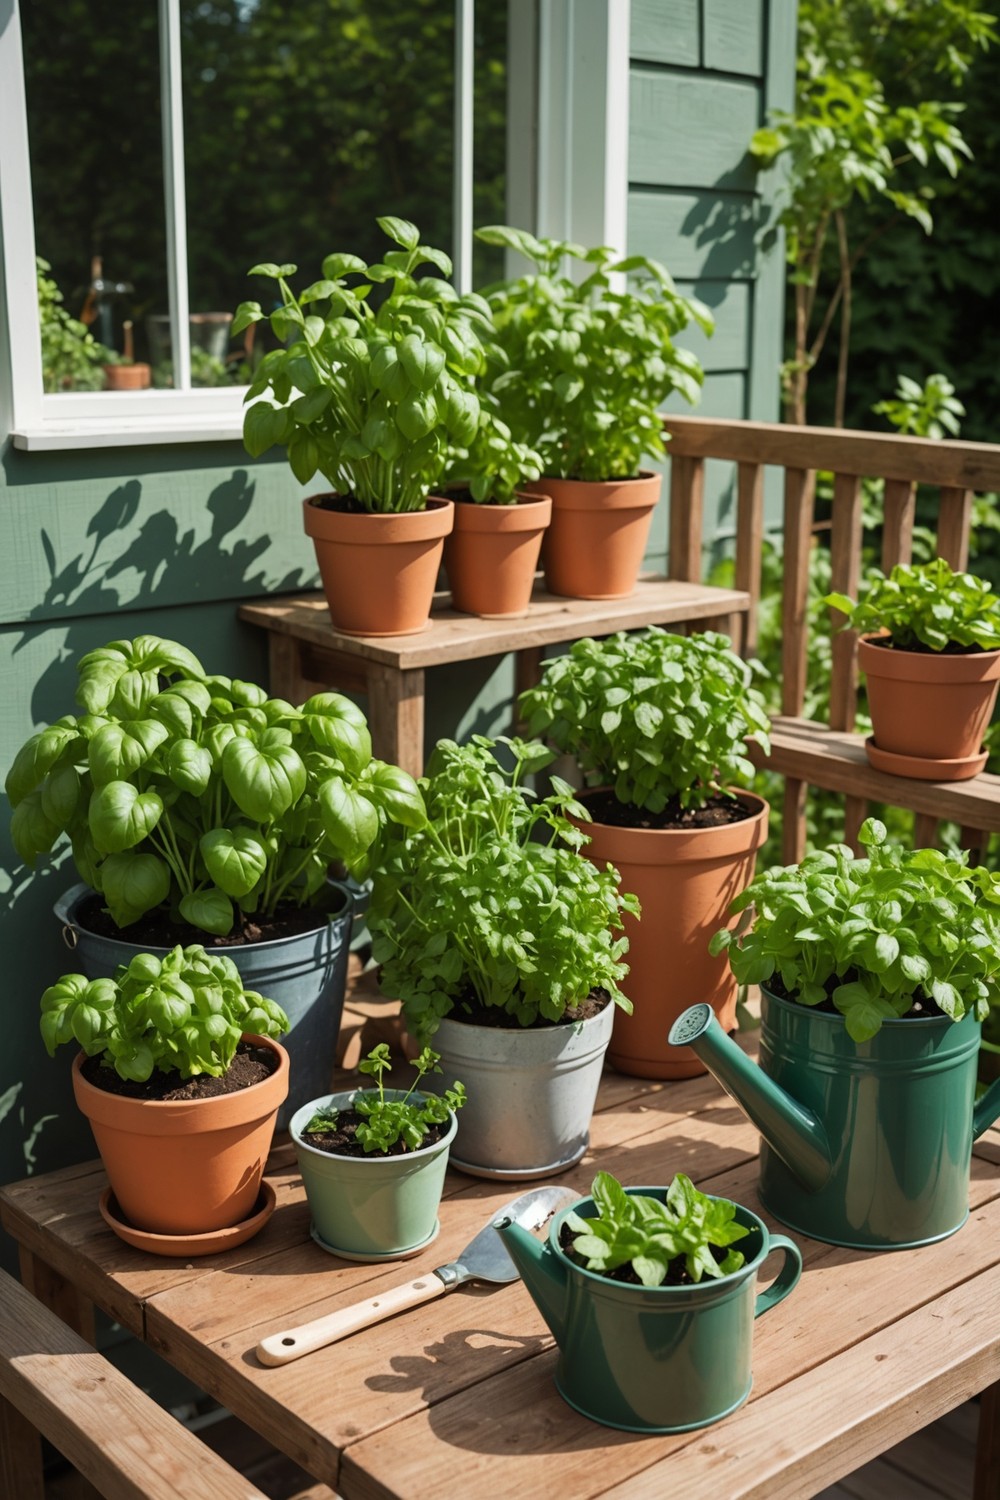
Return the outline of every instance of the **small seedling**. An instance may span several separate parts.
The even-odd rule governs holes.
[[[412,1099],[413,1092],[420,1080],[432,1072],[440,1073],[440,1056],[426,1046],[414,1063],[416,1077],[402,1099],[386,1099],[383,1075],[392,1068],[389,1046],[383,1043],[375,1047],[359,1065],[360,1071],[376,1079],[377,1090],[367,1091],[355,1098],[352,1107],[363,1120],[356,1128],[355,1137],[367,1154],[387,1154],[400,1139],[408,1151],[420,1150],[432,1126],[446,1124],[450,1112],[460,1109],[466,1101],[465,1088],[459,1081],[442,1095],[431,1093]],[[338,1128],[340,1113],[335,1107],[317,1111],[306,1125],[303,1134],[329,1134]]]

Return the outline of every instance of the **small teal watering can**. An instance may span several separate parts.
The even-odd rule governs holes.
[[[612,1280],[576,1265],[559,1246],[560,1230],[569,1211],[593,1218],[598,1210],[589,1197],[562,1211],[551,1223],[545,1244],[508,1217],[493,1224],[558,1344],[560,1353],[555,1379],[560,1395],[581,1414],[606,1426],[638,1433],[684,1432],[710,1424],[744,1404],[751,1390],[751,1349],[754,1320],[788,1295],[799,1279],[802,1261],[797,1246],[781,1235],[771,1235],[760,1217],[739,1205],[735,1217],[750,1233],[735,1246],[745,1255],[744,1265],[730,1275],[689,1285],[648,1287]],[[782,1251],[785,1261],[776,1280],[761,1293],[756,1292],[757,1272],[772,1251]],[[635,1187],[627,1191],[666,1200],[666,1187]]]
[[[890,1019],[868,1042],[856,1043],[848,1035],[843,1018],[763,992],[759,1068],[720,1027],[707,1003],[692,1006],[679,1017],[668,1034],[671,1045],[690,1047],[761,1132],[759,1194],[763,1203],[783,1224],[821,1241],[861,1249],[905,1248],[935,1242],[956,1232],[967,1219],[972,1142],[1000,1116],[1000,1079],[974,1103],[981,1026],[971,1013],[956,1023],[945,1017]]]

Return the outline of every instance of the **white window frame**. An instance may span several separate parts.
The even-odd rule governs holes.
[[[7,350],[0,348],[0,365],[10,369],[10,435],[16,448],[32,451],[241,439],[244,387],[191,390],[189,382],[189,321],[179,0],[158,0],[160,19],[164,181],[172,348],[177,352],[178,389],[138,392],[44,393],[35,267],[36,255],[19,0],[0,0],[0,242],[3,252]],[[630,0],[513,0],[510,6],[507,219],[538,233],[625,249],[627,208],[629,34]],[[475,0],[455,0],[454,221],[455,284],[464,291],[471,285],[473,214],[473,48]]]

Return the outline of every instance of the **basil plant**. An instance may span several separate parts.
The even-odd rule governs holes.
[[[367,512],[406,512],[424,509],[428,495],[440,485],[456,455],[472,442],[480,426],[481,410],[475,383],[485,364],[484,340],[491,335],[490,307],[476,294],[459,295],[450,282],[451,261],[442,251],[420,244],[419,230],[407,220],[384,216],[376,222],[396,247],[371,266],[354,254],[336,252],[324,258],[321,277],[296,294],[287,279],[297,273],[296,265],[259,264],[248,273],[274,280],[279,305],[268,315],[257,301],[242,303],[231,326],[234,334],[266,318],[283,347],[263,356],[247,393],[243,444],[254,458],[276,445],[285,447],[294,476],[305,485],[319,472],[337,493]],[[443,274],[417,276],[423,265]]]
[[[699,808],[732,783],[751,780],[755,769],[746,755],[747,741],[753,740],[768,754],[770,723],[754,679],[763,669],[733,653],[728,637],[709,631],[681,637],[652,626],[636,633],[620,632],[600,641],[588,638],[574,642],[568,654],[548,661],[538,684],[522,693],[518,705],[531,733],[546,736],[559,751],[573,756],[591,784],[610,787],[620,803],[660,813],[675,798],[681,808]]]
[[[873,568],[862,585],[858,602],[841,593],[828,594],[823,602],[845,613],[847,626],[860,633],[886,632],[892,647],[901,651],[1000,650],[1000,600],[986,580],[968,573],[954,571],[945,559],[937,558],[923,565],[896,564],[888,576]]]
[[[422,828],[397,829],[390,837],[374,879],[368,921],[384,992],[402,1001],[404,1014],[422,1042],[432,1035],[441,1018],[472,1003],[508,1014],[519,1025],[559,1021],[599,988],[628,1013],[632,1006],[618,986],[628,970],[622,960],[629,941],[620,934],[624,913],[640,914],[636,897],[618,891],[619,875],[610,865],[600,871],[577,851],[589,840],[576,823],[590,818],[566,783],[553,776],[551,795],[539,799],[524,785],[526,776],[550,763],[554,756],[540,743],[475,736],[467,746],[440,740],[421,782],[429,819]]]
[[[664,455],[661,406],[676,390],[693,404],[697,400],[704,374],[697,358],[674,341],[692,321],[710,334],[714,323],[702,303],[679,295],[664,265],[645,256],[617,258],[607,246],[588,250],[570,242],[537,238],[523,230],[491,225],[476,232],[483,242],[520,253],[535,265],[536,271],[486,288],[505,367],[489,379],[489,389],[499,402],[500,415],[517,439],[540,451],[546,476],[601,481],[637,476],[643,455]],[[582,278],[575,279],[563,270],[566,260],[578,263]]]
[[[424,823],[423,800],[414,780],[400,769],[373,758],[366,718],[352,702],[337,693],[319,693],[297,708],[252,683],[207,673],[193,653],[178,643],[148,635],[113,642],[80,659],[77,699],[81,709],[34,734],[20,750],[6,779],[16,851],[29,866],[66,835],[81,879],[101,893],[115,923],[124,929],[155,908],[208,933],[226,936],[250,914],[273,915],[280,903],[309,906],[324,886],[330,861],[337,859],[362,878],[388,828],[399,823],[416,829]]]
[[[221,1076],[228,1070],[244,1033],[274,1038],[289,1030],[289,1020],[276,1003],[244,988],[238,967],[227,957],[194,945],[184,948],[178,946],[161,959],[146,953],[138,954],[112,978],[89,980],[82,974],[63,975],[41,998],[41,1032],[50,1057],[59,1044],[76,1041],[88,1057],[99,1056],[124,1079],[145,1083],[155,1070],[165,1073],[177,1072],[183,1079],[202,1074]]]

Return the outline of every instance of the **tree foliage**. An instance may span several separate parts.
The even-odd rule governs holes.
[[[972,151],[958,123],[962,105],[956,97],[975,57],[997,39],[996,20],[969,0],[802,0],[800,8],[800,44],[795,109],[778,115],[753,137],[750,150],[763,165],[782,161],[786,173],[782,214],[794,291],[793,351],[785,369],[788,418],[805,422],[810,371],[822,353],[835,320],[839,318],[839,345],[833,422],[844,424],[855,271],[875,243],[901,220],[912,220],[929,235],[934,227],[930,206],[941,183],[956,178]]]

